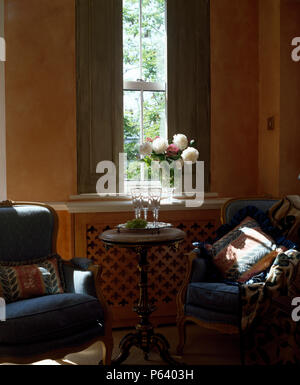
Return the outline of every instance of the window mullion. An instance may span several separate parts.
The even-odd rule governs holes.
[[[164,83],[154,82],[134,81],[127,81],[125,80],[123,84],[123,89],[126,90],[133,90],[137,91],[142,89],[145,91],[160,91],[162,92],[166,91],[166,84]]]

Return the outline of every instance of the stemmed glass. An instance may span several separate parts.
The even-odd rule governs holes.
[[[141,205],[143,209],[144,213],[144,219],[147,221],[149,207],[150,205],[150,199],[148,191],[148,189],[143,189],[141,192]]]
[[[153,212],[154,224],[155,227],[157,223],[159,215],[160,203],[161,198],[162,190],[161,188],[151,188],[149,191],[150,201]]]
[[[131,190],[132,202],[134,208],[135,214],[135,218],[137,219],[141,218],[142,198],[141,200],[141,189],[137,188],[135,188]]]

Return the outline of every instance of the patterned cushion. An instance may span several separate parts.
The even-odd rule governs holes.
[[[52,294],[59,294],[64,293],[64,282],[61,267],[61,258],[57,255],[52,255],[42,259],[31,261],[31,264],[19,262],[0,262],[0,296],[5,299],[6,303],[14,302],[19,300]]]
[[[241,282],[245,282],[250,278],[269,267],[277,255],[287,249],[284,247],[277,247],[271,236],[264,233],[257,222],[252,218],[247,216],[241,223],[209,247],[214,263],[225,279]]]

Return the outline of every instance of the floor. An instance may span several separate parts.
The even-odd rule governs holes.
[[[206,329],[201,328],[196,325],[187,325],[187,340],[183,357],[178,357],[175,355],[177,342],[177,330],[175,326],[165,326],[156,328],[156,331],[164,335],[168,340],[170,344],[170,353],[176,359],[188,365],[240,365],[240,344],[238,335],[225,335]],[[52,361],[54,360],[45,360],[34,363],[33,365],[97,365],[101,356],[100,351],[100,343],[95,343],[87,349],[79,353],[67,355],[63,360]],[[149,361],[144,361],[142,353],[136,348],[132,348],[130,356],[123,364],[130,365],[158,365],[163,364],[159,356],[156,352],[150,352]],[[115,330],[113,333],[115,346],[114,349],[113,357],[117,356],[119,342],[123,336],[134,329],[125,329],[121,330]]]

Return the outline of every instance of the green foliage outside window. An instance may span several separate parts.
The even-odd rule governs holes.
[[[165,0],[142,0],[142,75],[140,72],[140,41],[139,10],[140,4],[139,0],[123,0],[123,74],[124,80],[128,80],[137,81],[141,76],[144,81],[165,83],[166,79],[165,72]],[[148,137],[165,136],[165,92],[153,91],[143,91],[143,138],[140,137],[141,102],[140,97],[140,91],[124,91],[124,150],[127,154],[127,158],[129,163],[127,173],[128,179],[137,179],[139,174],[139,170],[136,163],[130,164],[130,161],[139,160],[139,145]]]

